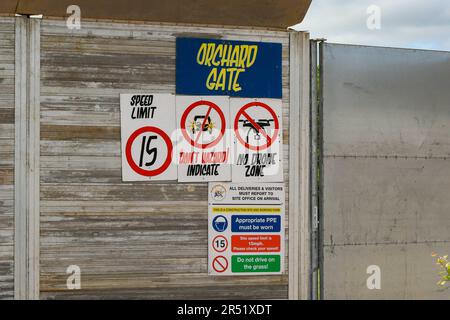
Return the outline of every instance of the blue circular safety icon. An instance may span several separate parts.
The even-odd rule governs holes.
[[[212,225],[215,231],[219,232],[223,232],[227,229],[228,225],[228,222],[225,216],[219,215],[214,218],[212,222]]]

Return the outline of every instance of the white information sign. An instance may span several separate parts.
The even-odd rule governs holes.
[[[285,240],[284,220],[285,216],[285,196],[284,183],[226,183],[214,182],[209,184],[208,243],[208,271],[210,275],[243,275],[280,274],[284,272]]]
[[[230,181],[231,177],[230,152],[231,152],[229,132],[229,97],[221,96],[210,96],[206,97],[192,96],[176,96],[176,102],[178,135],[179,135],[177,147],[176,157],[178,165],[178,182],[187,182],[224,181]]]
[[[122,181],[142,181],[173,180],[177,180],[177,170],[175,162],[173,160],[174,147],[171,136],[176,134],[175,109],[175,96],[171,94],[157,94],[150,93],[146,94],[120,94],[121,123]]]
[[[282,129],[283,131],[282,121],[282,101],[278,99],[254,99],[230,98],[230,109],[233,129],[234,131],[234,151],[232,177],[232,182],[283,182]]]

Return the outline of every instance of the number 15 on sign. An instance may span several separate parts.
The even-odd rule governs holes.
[[[170,136],[175,132],[175,99],[174,95],[166,94],[121,94],[121,131],[122,153],[122,181],[177,180],[177,171],[173,159],[173,151],[174,147]]]

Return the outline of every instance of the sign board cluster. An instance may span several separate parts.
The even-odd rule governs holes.
[[[281,44],[186,38],[177,38],[176,95],[153,92],[120,94],[121,116],[122,166],[122,181],[157,181],[210,182],[209,242],[210,273],[225,275],[244,273],[280,273],[283,269],[283,238],[284,194],[283,185],[275,183],[283,182],[282,149],[282,115]]]
[[[270,274],[279,274],[283,272],[284,260],[284,185],[280,183],[254,184],[250,183],[241,184],[224,183],[209,183],[209,212],[208,216],[209,230],[209,245],[208,249],[209,261],[209,275],[252,275],[261,273]]]
[[[231,98],[224,96],[199,97],[195,96],[177,96],[169,94],[151,94],[121,94],[121,129],[122,151],[122,171],[123,181],[177,180],[181,182],[201,182],[222,181],[245,182],[283,182],[281,101],[274,99],[261,99]]]

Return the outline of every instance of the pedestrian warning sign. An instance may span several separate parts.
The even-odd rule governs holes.
[[[233,127],[234,143],[232,182],[283,182],[282,149],[282,101],[277,99],[252,99],[232,98],[230,104],[230,109]]]
[[[229,133],[229,98],[224,96],[196,97],[198,96],[176,96],[176,106],[178,129],[179,135],[176,155],[178,166],[178,181],[185,182],[224,181],[231,181],[230,151],[231,153]]]
[[[284,257],[285,253],[284,246],[284,216],[284,185],[280,183],[227,183],[213,182],[209,184],[208,245],[208,260],[209,264],[208,271],[210,275],[235,275],[280,274],[284,272]]]
[[[170,94],[120,94],[121,122],[122,164],[122,181],[142,181],[177,180],[177,171],[173,161],[173,155],[174,145],[170,136],[175,133],[175,96]]]

